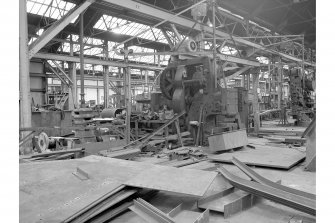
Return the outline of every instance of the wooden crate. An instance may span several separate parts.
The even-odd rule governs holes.
[[[219,133],[220,134],[214,134],[208,137],[209,145],[209,151],[212,152],[228,150],[239,147],[246,146],[248,142],[247,139],[246,129],[241,129],[235,131]]]

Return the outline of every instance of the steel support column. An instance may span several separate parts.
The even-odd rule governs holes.
[[[80,47],[80,84],[81,91],[80,92],[80,107],[83,108],[85,107],[85,100],[84,83],[84,47],[83,40],[84,36],[83,33],[84,27],[84,23],[83,18],[84,20],[83,13],[81,13],[80,16],[80,33],[79,37]]]
[[[126,116],[126,142],[127,144],[130,143],[130,125],[131,107],[131,80],[130,67],[126,67],[125,69],[124,67],[124,88],[125,98]],[[124,57],[125,63],[128,63],[128,50],[129,49],[125,48],[125,52],[126,52]]]
[[[77,6],[69,11],[66,15],[61,18],[51,26],[45,31],[43,32],[41,36],[34,41],[29,47],[29,59],[30,59],[43,47],[53,38],[69,24],[75,17],[81,13],[86,9],[93,3],[96,1],[94,0],[86,0],[86,1],[81,4],[81,5]]]
[[[216,89],[217,87],[217,78],[216,61],[216,25],[215,10],[216,12],[215,5],[216,4],[215,0],[212,0],[212,15],[213,31],[213,64],[214,80],[214,85]]]
[[[259,133],[260,123],[259,108],[258,97],[258,93],[257,91],[259,83],[259,70],[256,71],[258,72],[253,73],[253,105],[254,123],[254,131],[257,135]]]
[[[68,62],[69,72],[69,76],[72,81],[71,89],[69,95],[69,110],[72,110],[78,107],[77,98],[77,83],[76,68],[76,64],[72,62]],[[73,56],[73,44],[72,35],[70,35],[70,55]]]
[[[108,108],[109,107],[109,103],[108,98],[109,100],[109,67],[106,65],[104,65],[103,68],[103,73],[104,95],[104,108]],[[108,57],[108,41],[105,40],[104,43],[104,49],[105,59],[109,58]]]
[[[279,58],[278,68],[277,72],[278,70],[278,109],[281,109],[282,105],[281,103],[282,99],[282,88],[283,84],[282,86],[283,76],[283,65],[281,61],[281,58]]]
[[[19,76],[20,98],[20,127],[31,127],[31,105],[30,84],[29,68],[28,45],[28,23],[27,18],[26,1],[19,1],[19,45]],[[29,135],[29,132],[24,133]]]

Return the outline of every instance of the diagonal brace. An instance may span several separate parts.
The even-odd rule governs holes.
[[[28,55],[30,60],[41,48],[42,48],[53,38],[61,31],[77,16],[85,10],[93,3],[96,1],[94,0],[86,0],[86,1],[70,10],[66,15],[61,18],[52,25],[44,32],[43,32],[41,36],[32,43],[29,46],[29,51]]]
[[[246,71],[250,69],[252,67],[249,66],[245,66],[247,67],[244,67],[239,70],[233,74],[225,78],[227,78],[227,80],[228,80],[232,79],[242,74]]]
[[[59,74],[49,63],[50,62],[46,62],[46,64],[51,71],[58,77],[61,81],[62,82],[68,86],[69,88],[70,86],[69,85]]]
[[[61,72],[66,78],[69,82],[69,83],[73,84],[73,82],[68,76],[65,72],[59,65],[59,64],[54,61],[52,61],[53,63]]]

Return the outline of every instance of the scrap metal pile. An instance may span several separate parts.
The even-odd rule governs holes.
[[[204,171],[185,166],[179,168],[161,165],[97,156],[88,156],[84,158],[70,160],[20,164],[20,222],[109,222],[115,218],[126,216],[120,214],[132,211],[146,222],[210,222],[211,216],[208,212],[213,211],[221,213],[226,218],[248,209],[260,202],[264,198],[308,214],[312,216],[316,215],[315,195],[278,184],[263,177],[235,158],[232,160],[235,165],[250,177],[253,181],[242,179],[219,165],[217,170],[221,175],[214,171]],[[151,200],[165,195],[172,199],[176,196],[187,196],[189,201],[180,203],[169,211],[165,212],[151,204]]]

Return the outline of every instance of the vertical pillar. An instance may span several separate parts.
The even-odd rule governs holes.
[[[97,96],[96,105],[99,105],[100,103],[100,99],[99,84],[99,77],[96,75],[95,70],[95,65],[92,65],[93,76],[96,76],[96,90]]]
[[[242,77],[241,83],[241,87],[244,87],[245,89],[245,74],[243,74]]]
[[[71,90],[69,92],[69,110],[72,110],[78,107],[77,94],[77,85],[76,68],[76,64],[73,62],[68,62],[69,74],[70,77],[73,83],[71,86]],[[70,35],[70,56],[73,56],[73,44],[72,35]]]
[[[304,45],[304,35],[302,38],[302,79],[303,77],[302,92],[304,96],[305,86],[305,68],[304,64],[305,60],[305,54],[304,50],[305,52]]]
[[[131,107],[131,86],[130,67],[128,66],[124,68],[124,88],[125,98],[126,116],[126,143],[128,144],[130,141],[130,125]],[[129,48],[125,47],[125,53],[126,51],[124,58],[126,64],[128,65],[128,49]]]
[[[79,37],[80,47],[80,90],[81,88],[80,95],[80,107],[83,108],[85,107],[85,100],[84,83],[84,49],[83,38],[84,34],[83,33],[84,29],[83,18],[83,13],[81,13],[80,16],[80,33]]]
[[[26,1],[19,1],[19,76],[20,98],[20,127],[31,127],[31,101],[30,86],[29,65],[30,61],[28,55],[28,25],[27,18]],[[28,135],[28,131],[23,134],[27,133]]]
[[[269,72],[268,78],[269,82],[269,89],[268,94],[269,92],[270,97],[269,97],[271,101],[271,61],[269,60],[268,68]]]
[[[246,90],[248,90],[249,92],[250,88],[250,75],[248,72],[247,79],[247,83]]]
[[[214,85],[216,89],[217,87],[217,79],[216,62],[216,25],[215,10],[215,0],[212,0],[212,15],[213,31],[213,64],[214,80]]]
[[[281,60],[281,58],[279,58],[278,69],[278,109],[281,109],[282,92],[282,80],[283,70],[283,66]]]
[[[103,66],[103,77],[104,95],[104,108],[108,108],[109,106],[109,100],[108,102],[109,96],[109,67],[107,66]],[[105,59],[109,58],[108,57],[108,42],[106,39],[104,42],[104,49]]]
[[[259,133],[260,123],[259,109],[258,96],[257,90],[259,83],[259,73],[257,69],[257,72],[253,73],[253,104],[254,122],[254,131],[257,135]]]

